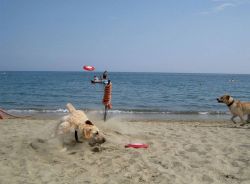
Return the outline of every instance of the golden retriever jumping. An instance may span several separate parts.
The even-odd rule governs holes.
[[[77,130],[78,131],[81,133],[82,137],[88,140],[89,140],[91,146],[93,146],[96,144],[101,144],[105,142],[106,141],[104,137],[100,132],[98,128],[90,121],[84,112],[80,110],[76,110],[72,104],[68,103],[66,106],[69,112],[69,115],[67,115],[62,118],[62,122],[59,125],[57,131],[57,135],[63,136],[65,134],[70,132],[71,131],[75,131],[75,138],[76,142],[80,143],[81,141],[78,140]]]

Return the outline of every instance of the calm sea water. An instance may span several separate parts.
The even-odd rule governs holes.
[[[228,110],[225,105],[217,103],[216,98],[226,93],[230,94],[237,99],[244,101],[250,101],[250,75],[209,74],[193,74],[171,73],[122,73],[110,72],[109,76],[113,84],[112,102],[113,106],[111,113],[118,114],[158,114],[164,117],[171,115],[186,115],[190,114],[202,116],[227,114]],[[94,75],[100,76],[102,73],[90,72],[2,72],[0,74],[0,107],[10,111],[39,112],[64,112],[66,103],[71,102],[78,108],[91,111],[102,111],[103,107],[102,103],[103,91],[104,86],[101,84],[91,84],[90,81]]]

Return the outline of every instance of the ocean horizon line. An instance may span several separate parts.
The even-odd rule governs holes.
[[[133,73],[133,74],[137,73],[141,74],[145,73],[156,74],[194,74],[201,75],[199,74],[210,75],[250,75],[250,73],[226,73],[220,72],[222,73],[212,72],[170,72],[152,71],[118,71],[106,70],[110,73]],[[82,72],[93,73],[101,73],[105,70],[86,71],[80,70],[0,70],[1,73],[6,72],[59,72],[66,72],[68,73],[73,72],[84,73]]]

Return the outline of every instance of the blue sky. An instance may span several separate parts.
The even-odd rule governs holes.
[[[166,72],[223,73],[245,73],[250,74],[250,0],[129,0],[13,0],[0,0],[0,70],[45,71],[81,71],[84,64],[95,66],[98,71],[107,70],[111,71]]]

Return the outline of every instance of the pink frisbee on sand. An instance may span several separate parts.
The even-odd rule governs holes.
[[[138,143],[129,143],[131,144],[127,144],[126,143],[125,148],[148,148],[148,144]]]

